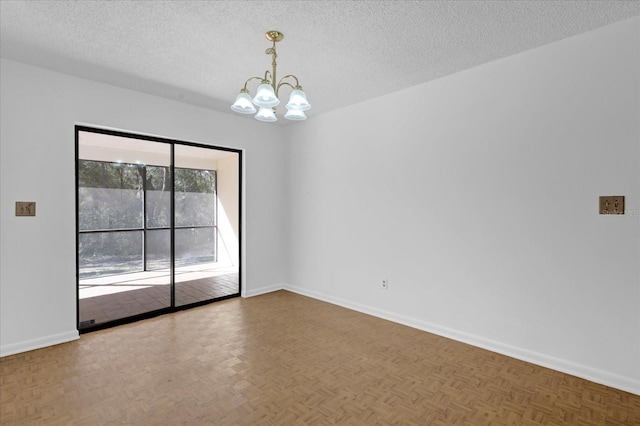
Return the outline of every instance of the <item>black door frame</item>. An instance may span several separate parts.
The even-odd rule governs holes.
[[[242,273],[243,233],[242,195],[243,181],[243,153],[241,149],[216,146],[173,139],[158,137],[83,125],[75,125],[75,234],[76,282],[76,326],[80,334],[117,326],[162,315],[213,303],[218,301],[241,296],[243,277]],[[171,214],[170,263],[170,276],[171,306],[148,312],[93,325],[89,327],[80,328],[79,255],[79,237],[80,233],[79,224],[79,132],[88,132],[169,144],[171,160],[170,167],[172,180],[174,179],[175,145],[194,147],[231,152],[238,154],[238,243],[239,250],[238,268],[238,292],[233,294],[183,305],[175,306],[175,193],[175,185],[172,184],[171,193],[171,203],[170,210]]]

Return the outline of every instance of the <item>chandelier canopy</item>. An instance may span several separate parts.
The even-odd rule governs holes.
[[[272,47],[265,50],[266,55],[272,55],[272,71],[266,70],[263,77],[252,77],[247,79],[231,108],[233,111],[244,114],[256,114],[256,107],[260,108],[255,116],[257,120],[268,122],[277,122],[276,111],[276,106],[280,104],[278,97],[281,86],[288,86],[293,89],[286,107],[287,111],[283,118],[291,120],[303,120],[307,118],[304,112],[311,108],[305,94],[300,85],[297,77],[293,75],[286,75],[277,82],[276,43],[283,39],[283,34],[278,31],[268,31],[265,35],[267,39],[273,43]],[[256,91],[256,96],[252,98],[246,84],[253,80],[262,80]]]

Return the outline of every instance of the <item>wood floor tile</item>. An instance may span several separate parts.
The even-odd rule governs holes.
[[[332,425],[640,425],[640,397],[377,318],[284,291],[247,299],[234,299],[84,335],[77,341],[0,359],[0,424],[5,425],[88,425],[121,424],[160,425]]]

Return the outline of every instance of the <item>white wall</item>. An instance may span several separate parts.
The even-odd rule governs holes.
[[[253,294],[282,285],[287,265],[283,215],[284,195],[281,189],[285,184],[283,128],[265,125],[243,117],[237,117],[57,73],[3,59],[0,65],[0,123],[1,234],[0,245],[0,354],[4,355],[77,338],[76,321],[74,135],[74,124],[89,124],[207,144],[244,149],[246,219],[244,229],[246,256],[243,293]],[[37,201],[37,216],[32,218],[14,217],[15,201]]]
[[[418,327],[640,394],[640,202],[640,21],[635,18],[319,117],[291,129],[289,147],[291,273],[288,289]],[[603,216],[598,214],[599,195],[626,195],[627,216]],[[381,279],[390,279],[389,290],[381,290]]]

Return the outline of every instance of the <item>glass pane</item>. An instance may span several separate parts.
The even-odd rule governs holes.
[[[216,255],[215,251],[216,241],[215,228],[197,228],[175,229],[175,267],[216,261]]]
[[[170,256],[169,230],[143,232],[145,206],[153,227],[170,225],[171,183],[170,173],[171,145],[128,137],[79,130],[78,135],[79,200],[78,210],[81,231],[79,235],[79,329],[88,329],[99,324],[171,307],[171,275],[168,268]],[[81,230],[119,230],[123,228],[136,228],[141,230],[129,231],[85,233]],[[148,264],[145,271],[144,258],[146,250]],[[145,187],[149,192],[151,200],[146,200]]]
[[[175,157],[175,210],[176,236],[175,302],[177,306],[181,306],[237,294],[240,292],[239,275],[239,231],[240,157],[238,153],[199,147],[176,145],[174,149]]]
[[[207,193],[213,194],[215,191],[215,170],[208,170],[192,168],[182,168],[176,167],[175,172],[176,177],[175,182],[177,192],[184,192]]]
[[[85,278],[125,273],[143,270],[143,253],[142,248],[143,236],[141,231],[129,231],[127,232],[102,232],[83,234],[79,234],[79,267],[80,279]]]
[[[175,168],[175,222],[176,226],[211,226],[215,224],[215,213],[216,171],[210,170]]]
[[[184,226],[213,226],[215,222],[215,195],[213,194],[186,192],[175,193],[175,223],[177,227]]]
[[[146,198],[147,206],[146,204],[147,227],[151,228],[164,227],[170,227],[171,222],[170,217],[170,210],[171,184],[170,169],[167,167],[162,167],[148,166],[146,170],[147,188]]]
[[[142,178],[144,171],[137,165],[79,160],[79,226],[81,230],[98,230],[132,228],[142,228],[142,204],[144,199],[142,188]]]
[[[81,187],[79,190],[79,222],[80,230],[102,230],[136,228],[142,228],[142,205],[143,197],[141,191],[133,190],[112,189],[102,188],[86,188]]]
[[[216,241],[215,228],[209,228],[175,229],[175,240],[176,244],[175,257],[175,279],[176,287],[175,294],[177,306],[181,306],[204,301],[230,294],[228,289],[229,285],[228,280],[222,281],[218,278],[219,273],[216,262],[215,249]]]
[[[150,230],[146,232],[146,237],[147,270],[170,269],[170,230]]]

